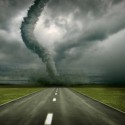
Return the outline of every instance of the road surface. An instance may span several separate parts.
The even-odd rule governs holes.
[[[71,90],[66,88],[51,88],[44,90],[34,94],[15,101],[2,106],[0,106],[0,125],[125,125],[125,114],[117,111],[102,104],[89,98]]]

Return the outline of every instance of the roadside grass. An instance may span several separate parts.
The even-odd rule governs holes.
[[[37,88],[29,88],[31,87],[27,88],[28,87],[24,88],[20,87],[22,88],[17,88],[13,87],[15,88],[11,87],[13,88],[9,87],[0,87],[0,104],[2,104],[12,100],[26,95],[37,91],[41,90],[43,89],[39,87]]]
[[[81,93],[91,97],[94,99],[96,99],[104,103],[109,105],[122,111],[125,112],[125,88],[108,87],[107,87],[84,87],[80,88],[73,88],[73,90],[74,90]]]

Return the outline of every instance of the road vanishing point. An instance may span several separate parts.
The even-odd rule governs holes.
[[[67,88],[49,88],[47,89],[46,89],[22,98],[0,106],[0,125],[125,125],[125,114],[105,105],[86,96],[78,93]]]

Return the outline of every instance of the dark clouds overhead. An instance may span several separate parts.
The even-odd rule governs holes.
[[[31,66],[35,64],[39,65],[42,63],[40,62],[38,57],[34,54],[30,53],[31,52],[27,50],[26,47],[18,43],[20,41],[13,41],[13,42],[11,41],[9,42],[4,39],[1,39],[0,44],[0,64],[10,65],[14,66],[15,65],[24,65],[24,67],[31,68],[33,67]]]
[[[12,18],[13,20],[13,17],[18,16],[21,12],[22,11],[28,7],[29,7],[29,6],[32,2],[34,0],[0,0],[0,27],[4,29],[5,28],[6,30],[7,26],[7,25]]]
[[[91,21],[90,19],[90,24],[87,25],[83,23],[83,25],[86,25],[84,29],[83,28],[81,32],[80,30],[78,35],[78,31],[76,32],[72,32],[72,33],[67,35],[66,33],[65,37],[66,37],[70,35],[70,39],[69,39],[64,38],[67,40],[63,42],[57,46],[57,52],[58,52],[62,55],[63,53],[64,55],[66,51],[68,51],[74,47],[80,46],[84,46],[88,44],[88,42],[101,41],[105,40],[106,39],[110,36],[116,33],[125,28],[125,14],[124,16],[125,11],[124,9],[125,3],[121,3],[123,4],[117,5],[115,8],[113,5],[112,9],[110,8],[108,9],[106,14],[105,14],[99,18],[93,20]],[[75,39],[74,36],[74,35],[76,35]],[[69,31],[67,32],[70,32],[70,28]],[[58,56],[60,56],[59,54]]]
[[[91,13],[95,15],[99,15],[103,13],[109,6],[113,4],[118,3],[118,0],[117,1],[117,2],[114,0],[115,1],[103,0],[83,0],[85,1],[81,0],[62,0],[64,1],[58,0],[54,0],[50,2],[49,7],[53,9],[55,13],[53,15],[59,14],[58,15],[61,13],[62,15],[62,12],[66,14],[66,13],[74,11],[75,9],[79,9],[84,16],[85,13],[85,15],[90,12]],[[58,11],[59,10],[61,11]]]
[[[94,73],[99,75],[105,72],[105,76],[109,79],[112,75],[112,81],[114,81],[118,73],[120,75],[125,73],[124,64],[125,60],[124,58],[125,50],[124,52],[125,40],[125,0],[50,0],[42,15],[41,16],[39,21],[36,26],[34,33],[39,42],[46,46],[52,53],[58,67],[72,69],[78,67],[83,70],[85,74]],[[33,0],[1,0],[0,3],[0,62],[9,62],[13,63],[17,62],[25,64],[29,63],[31,65],[35,63],[39,65],[39,61],[37,57],[28,50],[27,50],[22,41],[20,34],[20,26],[24,16],[26,15],[26,11],[33,2]],[[117,79],[121,79],[119,76]],[[22,62],[19,61],[21,58]]]

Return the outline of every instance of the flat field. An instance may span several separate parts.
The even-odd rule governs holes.
[[[113,107],[125,112],[125,87],[122,88],[118,87],[119,88],[113,87],[82,87],[80,88],[73,88],[73,90],[74,90],[88,96],[92,97],[92,98],[100,101]]]
[[[14,87],[10,88],[12,87],[1,87],[0,85],[0,104],[2,104],[12,100],[26,95],[37,91],[42,90],[42,88],[38,87],[39,88],[34,87],[36,88],[30,87],[32,88],[28,87],[30,88],[25,87],[23,88],[24,87],[18,88]]]

